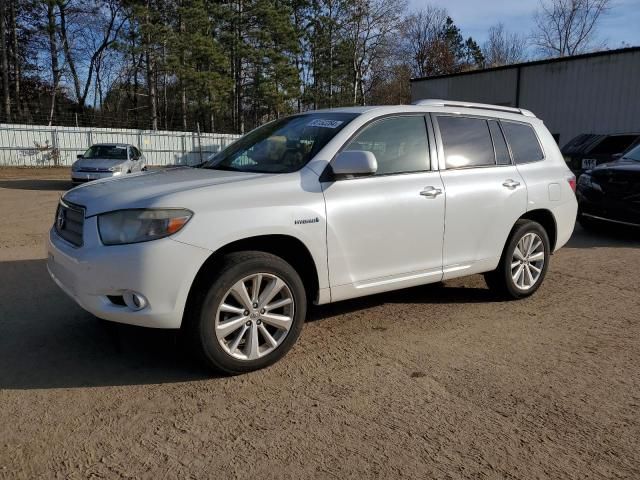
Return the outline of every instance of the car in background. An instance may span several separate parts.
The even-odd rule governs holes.
[[[113,177],[147,170],[146,160],[143,154],[136,146],[129,144],[101,143],[92,145],[84,154],[78,155],[76,162],[72,165],[71,178],[74,185],[94,180]]]
[[[577,194],[579,209],[578,219],[581,225],[586,228],[596,227],[600,222],[605,222],[633,226],[640,226],[640,144],[618,159],[598,166],[585,172],[579,177],[577,187]]]
[[[600,164],[612,161],[622,156],[628,151],[640,144],[640,133],[626,133],[624,134],[609,134],[605,135],[597,134],[582,134],[577,136],[565,145],[561,150],[566,162],[568,166],[577,177],[585,171],[593,168]]]

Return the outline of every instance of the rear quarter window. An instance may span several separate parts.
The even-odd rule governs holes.
[[[503,131],[510,148],[514,162],[517,164],[527,163],[539,161],[544,159],[544,154],[534,130],[533,127],[527,124],[503,121],[501,121]]]

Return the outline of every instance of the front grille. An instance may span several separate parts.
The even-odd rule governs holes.
[[[80,247],[83,245],[83,230],[85,211],[84,207],[66,202],[61,200],[58,206],[54,225],[55,229],[59,236],[75,246]]]

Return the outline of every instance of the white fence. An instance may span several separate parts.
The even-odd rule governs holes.
[[[123,143],[136,145],[143,152],[149,165],[192,165],[207,159],[212,153],[216,153],[237,139],[240,135],[189,132],[155,131],[127,129],[107,129],[103,128],[39,126],[12,124],[0,124],[0,166],[70,166],[79,154],[83,153],[91,145],[97,143]]]

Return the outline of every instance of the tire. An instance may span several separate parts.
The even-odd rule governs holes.
[[[517,221],[507,242],[497,269],[484,275],[488,287],[500,295],[513,299],[525,298],[535,293],[542,283],[549,265],[550,249],[550,244],[547,232],[539,223],[525,219]],[[529,245],[534,247],[530,253],[526,251]],[[522,255],[516,254],[516,246],[518,250]]]
[[[247,251],[232,253],[225,256],[213,273],[212,283],[199,290],[193,297],[188,309],[186,321],[187,336],[190,346],[208,366],[228,374],[235,375],[265,368],[282,358],[294,344],[299,336],[305,321],[307,302],[305,289],[299,274],[282,258],[263,252]],[[258,297],[253,295],[254,285],[258,285]],[[275,295],[270,298],[269,290]]]

